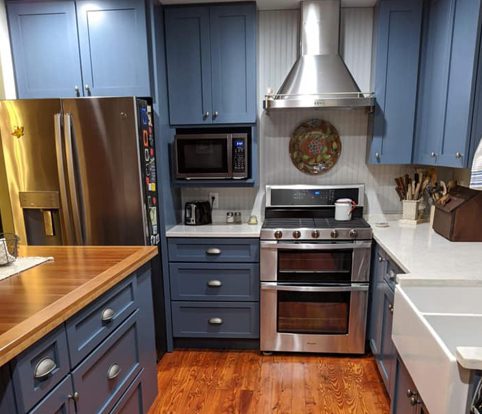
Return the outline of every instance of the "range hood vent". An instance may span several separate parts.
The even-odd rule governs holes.
[[[373,107],[375,101],[373,92],[361,92],[359,88],[339,54],[340,10],[340,0],[311,0],[301,2],[301,36],[300,48],[301,54],[293,66],[277,93],[269,91],[263,103],[264,109],[314,108],[327,107],[342,108]]]

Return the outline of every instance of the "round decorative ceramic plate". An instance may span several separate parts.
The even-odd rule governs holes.
[[[323,120],[315,119],[303,123],[296,128],[290,140],[289,146],[289,150],[292,162],[299,170],[306,174],[315,175],[324,173],[330,170],[336,163],[340,157],[342,146],[338,132],[332,124]]]

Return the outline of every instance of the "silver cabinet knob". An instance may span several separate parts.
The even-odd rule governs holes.
[[[121,370],[120,366],[116,363],[113,363],[109,368],[107,372],[107,378],[110,380],[114,379],[120,374]]]
[[[394,305],[390,304],[389,303],[388,308],[391,314],[392,313],[394,312]]]
[[[390,270],[389,273],[389,280],[391,281],[395,281],[396,279],[396,273],[392,270]]]
[[[78,392],[74,392],[73,394],[68,394],[67,398],[74,400],[76,402],[78,401],[80,396]]]
[[[86,83],[84,87],[86,91],[88,96],[92,95],[91,94],[91,87],[87,84]]]
[[[377,152],[375,154],[376,161],[377,159],[379,161],[381,157],[380,158],[380,154],[381,153]]]
[[[408,389],[406,395],[407,395],[407,399],[408,398],[412,397],[417,396],[417,392],[415,391],[410,390],[412,389]]]
[[[207,285],[210,287],[220,287],[222,286],[222,282],[219,280],[211,280],[207,282]]]
[[[435,158],[437,154],[434,152],[432,152],[431,155],[432,158]]]
[[[52,359],[48,357],[45,357],[38,362],[34,369],[34,378],[38,380],[42,380],[47,378],[57,367],[56,362]]]
[[[75,85],[74,88],[76,97],[80,97],[80,89],[78,85]]]
[[[459,152],[458,153],[457,151],[455,155],[456,159],[461,159],[463,156],[463,154]]]
[[[215,318],[211,318],[208,320],[209,324],[214,325],[221,325],[223,322],[222,318],[214,317]]]
[[[216,248],[209,248],[206,250],[206,254],[211,255],[220,255],[222,251],[220,250],[222,249]]]
[[[410,400],[410,404],[411,406],[415,406],[421,403],[422,402],[415,397],[411,397]]]
[[[204,111],[203,118],[205,119],[209,117],[210,113],[211,112],[207,111],[205,113]]]
[[[102,317],[101,315],[102,322],[103,322],[107,323],[112,321],[115,315],[115,311],[114,310],[110,308],[107,308],[102,311]]]
[[[380,262],[380,263],[384,261],[384,258],[383,257],[379,255],[378,258],[378,262]]]
[[[214,118],[218,117],[219,113],[220,112],[215,111],[214,113],[213,111],[213,118]]]

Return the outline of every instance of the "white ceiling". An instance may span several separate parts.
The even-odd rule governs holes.
[[[257,5],[258,9],[263,10],[296,9],[300,7],[300,0],[256,0]],[[161,3],[166,5],[171,4],[184,4],[205,3],[209,3],[228,2],[241,1],[239,0],[161,0]],[[372,7],[376,4],[377,0],[341,0],[342,7]]]

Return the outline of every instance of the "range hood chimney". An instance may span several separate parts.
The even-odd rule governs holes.
[[[347,108],[360,107],[371,107],[375,104],[373,94],[360,92],[359,88],[339,54],[340,10],[340,0],[308,0],[301,3],[300,56],[295,63],[277,93],[268,92],[263,103],[264,109],[312,108],[329,107]]]

